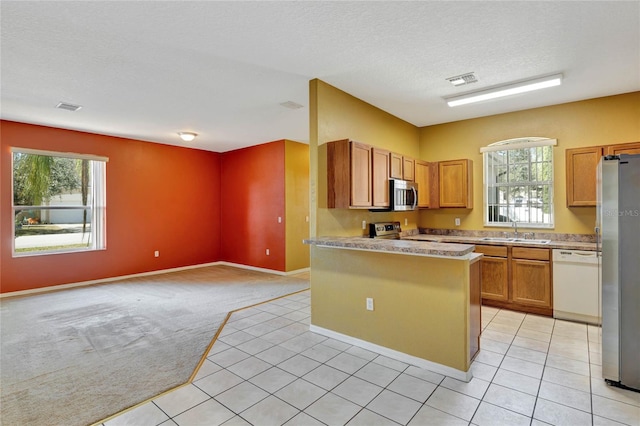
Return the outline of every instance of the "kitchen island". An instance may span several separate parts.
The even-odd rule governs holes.
[[[480,254],[473,253],[474,245],[397,240],[385,240],[345,237],[323,237],[304,241],[311,246],[311,331],[331,337],[425,368],[465,381],[471,380],[470,364],[479,349],[480,321]],[[373,310],[367,309],[367,299],[371,299]]]

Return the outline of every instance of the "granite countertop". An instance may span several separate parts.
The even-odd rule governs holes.
[[[473,255],[475,246],[471,244],[465,244],[461,241],[454,244],[439,241],[435,242],[423,240],[419,238],[415,240],[402,239],[398,240],[388,239],[376,239],[361,237],[319,237],[317,238],[304,240],[303,243],[324,247],[332,247],[357,250],[387,252],[426,256],[442,256],[460,258],[468,258]]]
[[[549,243],[545,244],[526,242],[498,241],[491,241],[483,240],[483,236],[463,236],[428,234],[414,234],[401,237],[404,240],[423,241],[439,243],[451,243],[474,244],[504,246],[516,246],[538,248],[546,248],[574,250],[596,251],[596,243],[575,241],[567,241],[553,240]]]

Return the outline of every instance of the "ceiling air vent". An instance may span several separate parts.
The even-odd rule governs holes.
[[[451,84],[455,86],[459,86],[474,83],[478,81],[476,77],[473,72],[469,73],[468,73],[453,77],[447,78],[447,79]]]
[[[287,102],[280,103],[280,105],[286,108],[293,109],[298,109],[303,107],[303,105],[297,103],[292,101],[285,101]]]
[[[74,112],[77,111],[83,107],[81,106],[63,102],[59,102],[56,106],[56,108],[70,111]]]

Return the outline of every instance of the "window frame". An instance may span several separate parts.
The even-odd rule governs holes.
[[[555,229],[554,194],[554,185],[555,177],[554,156],[553,147],[557,145],[557,140],[543,137],[524,137],[505,140],[496,142],[480,149],[480,151],[483,155],[483,218],[485,227],[496,227],[505,228],[512,227],[514,222],[511,220],[502,222],[496,221],[490,221],[489,209],[491,204],[489,201],[491,191],[500,186],[516,186],[529,188],[533,186],[538,186],[542,182],[544,186],[548,189],[549,199],[548,207],[549,223],[531,222],[531,215],[528,221],[517,221],[517,225],[522,228],[543,229]],[[490,168],[488,156],[492,153],[498,151],[507,151],[536,148],[550,146],[551,157],[549,162],[551,169],[550,174],[551,178],[549,181],[533,181],[531,180],[519,182],[513,184],[499,185],[495,183],[489,183]],[[528,205],[531,209],[531,203],[528,199]],[[507,209],[511,204],[507,203]],[[496,167],[494,164],[490,167]],[[511,167],[508,163],[507,167]]]
[[[108,157],[70,152],[53,151],[16,147],[11,147],[11,195],[12,257],[15,258],[96,251],[106,250],[106,173]],[[15,185],[14,166],[14,153],[55,157],[77,160],[91,160],[91,202],[88,206],[68,204],[69,205],[39,206],[18,205],[14,204],[14,189]],[[27,209],[40,210],[87,210],[91,211],[90,245],[86,247],[47,249],[20,252],[16,252],[16,212]]]

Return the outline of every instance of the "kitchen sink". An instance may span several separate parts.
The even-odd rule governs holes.
[[[552,241],[551,240],[539,239],[531,239],[519,238],[515,238],[510,241],[515,242],[522,243],[541,244],[548,244]]]
[[[499,242],[506,242],[534,244],[549,244],[552,240],[540,239],[534,239],[516,238],[494,237],[485,237],[481,239],[484,241]]]

